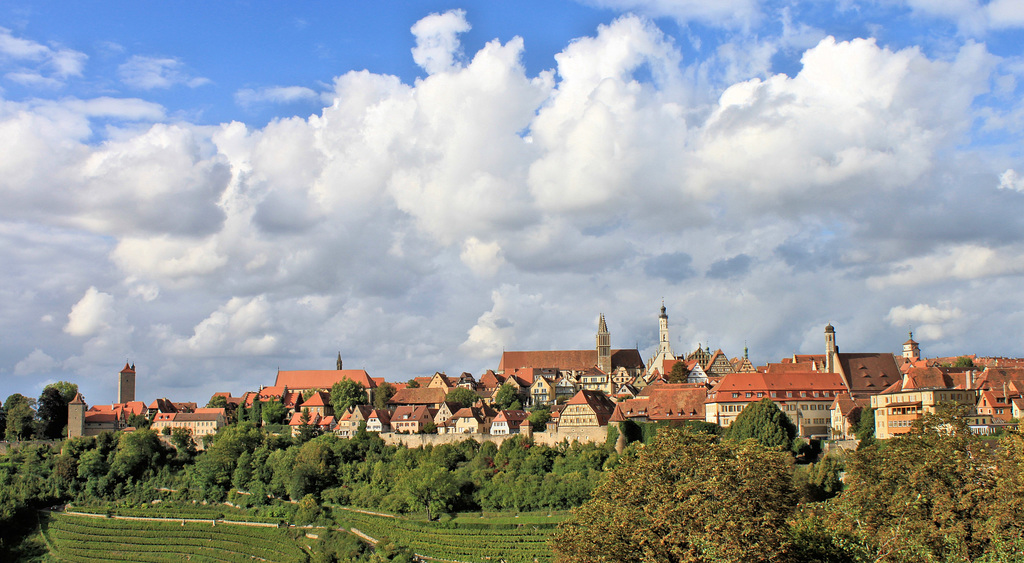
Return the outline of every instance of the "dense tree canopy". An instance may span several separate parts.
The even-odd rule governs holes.
[[[446,401],[457,403],[463,407],[468,407],[473,405],[479,398],[474,391],[461,387],[457,387],[449,391],[446,397]]]
[[[375,409],[386,409],[388,401],[392,398],[397,391],[396,387],[390,383],[384,381],[382,384],[378,385],[374,391],[374,399],[373,404]]]
[[[686,365],[683,361],[677,361],[673,366],[669,373],[665,375],[669,383],[686,383],[690,372]]]
[[[560,562],[628,562],[651,561],[695,562],[779,561],[788,543],[786,520],[795,505],[787,453],[767,449],[752,441],[739,442],[723,441],[712,435],[670,428],[662,430],[651,444],[632,448],[624,461],[610,472],[588,501],[563,524],[552,543]]]
[[[330,400],[335,413],[339,416],[353,406],[367,404],[368,400],[366,390],[362,384],[349,379],[343,379],[333,385],[330,391]]]
[[[787,415],[781,411],[771,399],[766,397],[757,402],[748,404],[739,414],[728,429],[727,437],[734,440],[755,439],[765,447],[774,448],[790,449],[796,434],[796,428]]]
[[[4,403],[3,408],[6,418],[6,426],[5,435],[7,441],[16,441],[30,439],[35,431],[34,421],[36,414],[35,408],[36,400],[16,393],[9,396]]]
[[[519,395],[516,387],[505,382],[497,391],[494,398],[494,403],[496,407],[503,410],[505,409],[520,408]]]

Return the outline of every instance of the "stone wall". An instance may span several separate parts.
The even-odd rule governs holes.
[[[464,434],[410,434],[380,433],[381,438],[389,445],[402,445],[415,448],[427,445],[435,445],[456,443],[471,439],[481,442],[490,441],[499,446],[507,439],[518,435]],[[587,443],[604,443],[607,438],[607,426],[602,427],[572,428],[563,429],[552,432],[533,432],[534,443],[553,446],[563,441]]]

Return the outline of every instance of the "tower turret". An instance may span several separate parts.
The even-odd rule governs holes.
[[[136,375],[134,366],[126,362],[125,366],[121,371],[119,375],[117,401],[118,405],[119,404],[135,401]]]
[[[336,365],[337,366],[337,370],[340,371],[343,369],[342,356],[341,358],[340,350],[338,353]]]
[[[831,373],[835,373],[838,350],[835,339],[835,329],[830,323],[825,326],[825,342],[826,346],[825,361],[825,371]]]
[[[598,330],[596,338],[596,344],[598,364],[598,368],[606,374],[610,374],[612,369],[611,359],[610,337],[603,312],[600,316]]]
[[[912,331],[909,331],[909,339],[903,345],[903,357],[910,361],[918,361],[921,357],[919,343],[914,340]]]
[[[86,405],[82,396],[79,392],[75,396],[68,404],[68,420],[67,429],[69,438],[84,436],[84,421]]]

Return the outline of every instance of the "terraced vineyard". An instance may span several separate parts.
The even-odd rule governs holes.
[[[352,527],[378,540],[385,537],[412,548],[418,554],[439,559],[469,563],[490,563],[503,560],[510,563],[550,562],[553,556],[547,544],[548,537],[555,531],[556,523],[510,525],[500,524],[445,525],[372,515],[351,511],[336,514],[337,518]]]
[[[196,561],[250,562],[257,560],[280,562],[305,560],[306,554],[297,542],[286,531],[274,528],[221,524],[213,526],[208,522],[143,521],[89,517],[54,513],[41,517],[44,535],[55,557],[63,561],[79,562],[112,561],[178,562],[187,558]]]

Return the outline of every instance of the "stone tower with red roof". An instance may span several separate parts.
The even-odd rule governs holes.
[[[135,401],[136,374],[134,365],[130,365],[126,362],[125,366],[121,371],[119,375],[117,400],[116,403],[121,404]]]
[[[86,405],[83,398],[80,393],[76,393],[75,397],[68,403],[68,421],[67,426],[69,438],[84,436],[85,420],[85,415]]]

